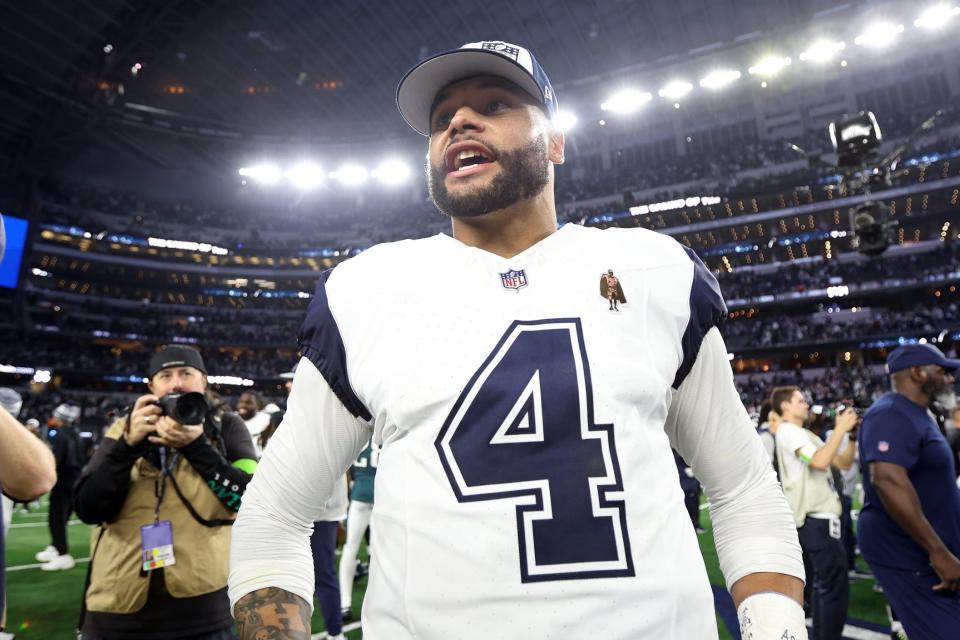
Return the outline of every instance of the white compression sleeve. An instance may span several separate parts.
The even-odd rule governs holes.
[[[299,363],[284,419],[270,442],[246,491],[232,533],[228,587],[231,610],[242,596],[264,587],[277,587],[298,595],[313,606],[313,565],[309,539],[314,521],[321,512],[340,479],[369,441],[373,428],[349,413],[313,364],[304,357]]]
[[[696,477],[701,481],[710,500],[710,512],[720,564],[728,589],[742,577],[755,572],[773,572],[805,578],[794,520],[758,435],[736,391],[724,343],[718,329],[713,328],[705,336],[693,368],[674,396],[666,424],[666,430],[671,443],[692,468]]]

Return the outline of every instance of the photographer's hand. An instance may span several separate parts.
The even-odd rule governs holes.
[[[127,444],[132,447],[140,443],[145,438],[157,430],[157,424],[162,412],[160,407],[155,404],[158,400],[157,396],[148,394],[137,399],[128,424],[123,436]]]
[[[198,439],[203,433],[203,425],[184,425],[177,422],[172,418],[168,416],[163,416],[156,424],[156,435],[149,436],[148,440],[152,443],[176,449],[179,449],[188,445]]]

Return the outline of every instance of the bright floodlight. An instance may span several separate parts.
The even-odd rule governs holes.
[[[691,83],[681,80],[677,80],[669,83],[659,90],[658,95],[666,99],[677,100],[684,97],[693,89],[693,85]]]
[[[737,70],[718,70],[710,73],[699,81],[699,85],[703,88],[716,90],[724,87],[732,83],[741,78],[741,72]]]
[[[860,35],[855,40],[855,44],[872,48],[882,48],[890,45],[904,29],[903,24],[897,25],[886,22],[879,22],[871,25]]]
[[[265,163],[247,167],[242,167],[239,171],[239,175],[264,184],[275,184],[281,179],[283,175],[279,167],[273,164]]]
[[[915,27],[936,30],[942,27],[952,18],[960,14],[960,7],[952,7],[948,4],[942,3],[931,7],[924,11],[914,23]]]
[[[566,111],[558,111],[556,115],[554,116],[553,121],[556,127],[563,132],[570,132],[576,125],[579,119],[572,112]]]
[[[411,172],[409,167],[404,163],[398,160],[388,160],[380,164],[378,168],[373,171],[372,175],[379,181],[388,185],[396,185],[405,182],[410,176]]]
[[[841,41],[819,40],[815,42],[799,56],[801,61],[819,63],[829,62],[835,55],[846,48],[846,44]]]
[[[793,62],[789,57],[772,56],[768,56],[758,61],[755,65],[750,67],[748,70],[751,75],[758,75],[766,77],[774,76]]]
[[[293,185],[300,189],[305,190],[313,189],[323,182],[325,176],[320,167],[311,162],[305,161],[295,165],[286,172],[285,176]]]
[[[366,182],[369,176],[368,170],[358,165],[346,165],[337,171],[330,174],[330,177],[338,181],[345,186],[357,186]]]
[[[601,109],[605,111],[610,111],[616,113],[631,113],[636,111],[646,103],[652,99],[651,93],[634,90],[620,90],[612,96],[605,102],[601,104]]]

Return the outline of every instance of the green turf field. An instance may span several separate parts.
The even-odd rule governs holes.
[[[73,570],[61,572],[44,572],[35,566],[34,554],[49,544],[49,534],[46,527],[46,505],[29,514],[14,514],[12,527],[7,538],[8,631],[16,633],[17,640],[69,640],[75,638],[75,630],[87,564],[80,561]],[[850,617],[877,623],[886,623],[885,601],[882,595],[873,591],[873,580],[857,580],[851,586]],[[699,538],[710,580],[715,585],[724,585],[719,569],[710,526]],[[88,558],[90,527],[77,523],[68,527],[72,555],[77,559]],[[359,620],[360,607],[366,583],[365,578],[355,583],[354,602],[354,620]],[[323,631],[323,623],[317,608],[313,618],[313,632]],[[721,639],[733,638],[718,618]],[[353,639],[362,637],[360,629],[347,631],[347,637]],[[704,511],[702,520],[707,524],[708,518]],[[365,549],[361,548],[361,557],[365,557]]]

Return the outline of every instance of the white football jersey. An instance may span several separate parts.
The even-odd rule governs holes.
[[[715,279],[693,253],[669,237],[641,229],[593,229],[570,224],[513,258],[503,258],[443,235],[377,246],[323,274],[300,335],[301,349],[357,421],[373,425],[374,441],[381,445],[372,531],[375,552],[363,612],[364,636],[374,639],[435,638],[570,638],[594,630],[607,638],[709,639],[717,636],[713,599],[694,531],[684,506],[665,425],[672,396],[691,369],[705,334],[726,315]]]

